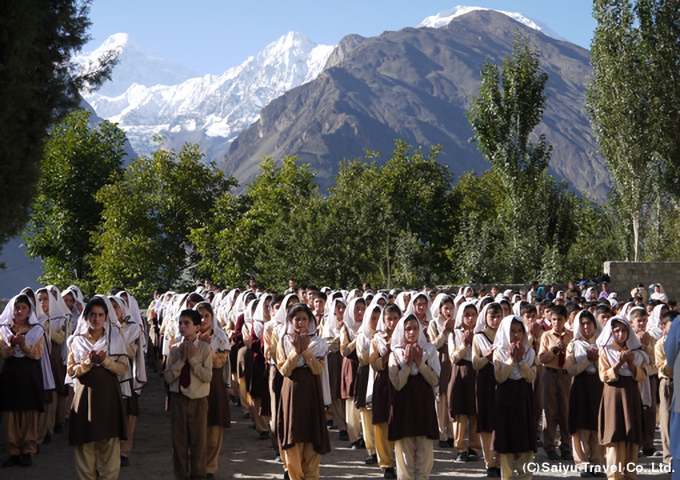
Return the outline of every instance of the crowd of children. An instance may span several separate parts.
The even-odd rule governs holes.
[[[69,441],[75,448],[77,478],[116,478],[134,453],[132,441],[139,413],[138,399],[146,382],[146,363],[163,374],[167,389],[166,408],[170,412],[173,468],[177,478],[215,478],[225,429],[231,425],[230,399],[249,418],[261,439],[269,441],[287,479],[318,479],[323,455],[330,451],[329,430],[338,429],[338,439],[354,449],[367,449],[366,464],[378,467],[385,478],[427,479],[433,466],[435,442],[442,449],[454,449],[449,460],[461,463],[482,461],[486,477],[532,478],[531,463],[540,446],[550,461],[574,462],[581,477],[635,478],[637,457],[657,455],[667,464],[673,460],[670,436],[673,401],[673,365],[667,362],[665,342],[677,310],[659,285],[647,300],[637,287],[626,304],[605,286],[601,292],[583,285],[564,291],[540,291],[534,283],[525,294],[509,291],[475,292],[468,286],[451,295],[430,290],[381,292],[308,287],[293,288],[284,296],[255,287],[219,291],[210,285],[189,293],[157,292],[144,320],[134,297],[121,289],[86,300],[76,286],[61,292],[54,286],[24,291],[10,300],[0,317],[0,352],[4,361],[0,375],[0,405],[7,431],[9,457],[1,467],[30,466],[39,448],[68,425]],[[662,450],[655,452],[654,437],[658,425]]]

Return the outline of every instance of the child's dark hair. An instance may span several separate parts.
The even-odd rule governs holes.
[[[599,304],[600,303],[596,301],[586,302],[586,309],[596,308]]]
[[[501,303],[493,302],[491,303],[490,303],[487,309],[487,314],[490,313],[500,313],[502,314],[503,309]]]
[[[189,309],[185,309],[181,311],[179,316],[180,318],[185,317],[191,320],[194,326],[201,326],[202,318],[199,312],[195,310]]]
[[[523,316],[526,314],[530,314],[533,313],[537,314],[537,310],[535,305],[533,304],[526,304],[521,306],[520,311],[520,315]]]
[[[33,306],[29,298],[26,294],[19,294],[16,298],[14,302],[14,304],[20,303],[24,304],[28,306],[30,310],[33,310]]]
[[[595,316],[588,310],[582,310],[580,314],[580,319],[586,318],[587,319],[592,322],[594,326],[597,326],[597,321],[596,323]],[[578,327],[574,326],[574,330]]]
[[[602,304],[597,305],[597,306],[594,313],[595,315],[596,316],[607,313],[612,314],[612,312],[610,306],[600,303]]]
[[[194,292],[189,295],[187,299],[187,303],[190,302],[197,304],[204,301],[205,299],[199,294]]]
[[[564,317],[566,319],[568,316],[566,307],[562,305],[553,305],[551,311],[552,314],[556,314],[556,315]]]
[[[479,307],[480,311],[488,304],[493,302],[493,300],[491,297],[487,296],[486,295],[479,303]]]
[[[332,294],[331,299],[332,300],[339,299],[337,298],[343,299],[343,295],[341,291],[340,293],[339,291]]]
[[[552,301],[548,299],[545,299],[541,301],[541,305],[545,308],[543,309],[548,309],[553,305]]]
[[[667,312],[661,317],[661,322],[662,324],[666,324],[673,321],[674,319],[677,315],[677,313],[671,310]]]
[[[385,306],[384,311],[385,314],[392,313],[397,313],[400,318],[402,314],[402,313],[399,307],[394,303],[389,303]]]
[[[281,304],[282,303],[284,298],[285,298],[285,295],[281,294],[278,294],[273,297],[270,302],[270,307],[275,304],[277,303]]]
[[[212,306],[209,302],[205,301],[199,303],[195,306],[195,310],[199,311],[197,310],[203,309],[207,311],[211,314],[212,317],[214,317],[214,312]]]
[[[296,314],[302,311],[306,313],[308,317],[310,322],[312,322],[316,327],[316,318],[313,313],[309,306],[303,303],[297,303],[291,307],[287,314],[286,319],[286,323],[291,322],[295,315]]]
[[[581,311],[583,309],[582,308],[578,303],[574,302],[570,302],[566,304],[565,303],[565,307],[567,312],[567,316],[571,316],[572,313]]]
[[[88,301],[83,312],[83,318],[87,319],[87,318],[93,307],[98,306],[103,308],[108,317],[108,307],[106,301],[102,297],[96,296]]]
[[[313,300],[318,299],[320,299],[324,301],[325,303],[327,300],[327,295],[323,292],[316,290],[312,298]]]

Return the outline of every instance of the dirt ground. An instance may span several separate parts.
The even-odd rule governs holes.
[[[163,380],[159,375],[150,373],[149,382],[140,399],[140,414],[129,467],[121,468],[120,479],[143,479],[148,480],[172,478],[170,430],[170,415],[163,410],[164,396]],[[231,409],[233,421],[231,428],[226,430],[216,479],[236,478],[241,479],[280,479],[284,473],[281,464],[275,461],[275,454],[268,441],[259,439],[250,421],[243,418],[243,410],[232,405]],[[55,434],[51,443],[40,447],[40,453],[34,457],[32,467],[15,467],[0,470],[0,480],[64,479],[75,479],[74,450],[68,446],[67,432],[59,434]],[[332,452],[323,458],[320,473],[321,479],[383,478],[378,466],[366,466],[363,461],[367,454],[365,450],[351,450],[348,442],[339,442],[337,430],[330,430]],[[487,478],[482,460],[463,464],[453,463],[454,453],[453,449],[438,449],[435,443],[434,466],[431,477],[442,478],[473,477]],[[561,462],[549,462],[540,448],[535,457],[538,466],[549,465],[553,470],[536,474],[533,478],[578,477],[578,473],[558,471],[571,465]],[[637,473],[643,477],[670,479],[670,473],[660,472],[660,457],[639,459],[642,470]],[[0,461],[7,457],[5,450],[6,434],[4,423],[0,431]],[[657,448],[660,448],[657,431]]]

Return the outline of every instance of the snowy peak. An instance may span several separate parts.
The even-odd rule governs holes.
[[[118,59],[118,64],[114,67],[111,80],[105,82],[98,92],[99,95],[112,96],[119,96],[134,84],[149,86],[160,85],[175,85],[196,76],[196,72],[172,60],[157,54],[125,33],[117,33],[107,38],[94,52],[82,54],[75,60],[86,68],[90,65],[96,65],[99,58],[110,52]]]
[[[481,7],[469,6],[457,6],[451,9],[445,10],[435,15],[429,16],[420,23],[416,28],[422,28],[426,27],[433,28],[440,28],[448,25],[453,19],[474,11],[482,10],[487,11],[495,11],[503,14],[528,27],[539,31],[550,37],[560,40],[565,40],[544,23],[533,20],[519,13],[496,10]]]

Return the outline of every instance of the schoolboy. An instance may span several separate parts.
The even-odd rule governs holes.
[[[550,460],[557,460],[558,456],[555,450],[555,441],[556,429],[559,424],[561,437],[560,450],[562,459],[569,461],[573,460],[571,449],[571,437],[568,432],[568,407],[571,378],[566,369],[566,350],[573,337],[573,333],[565,329],[567,310],[563,305],[554,305],[551,312],[551,319],[552,329],[545,333],[541,338],[539,354],[539,361],[544,366],[542,379],[543,391],[543,404],[546,420],[544,432],[544,448]]]
[[[170,394],[171,429],[175,476],[183,478],[205,478],[207,462],[207,428],[208,398],[212,373],[212,350],[209,344],[199,341],[198,336],[202,319],[198,310],[182,310],[179,319],[179,332],[183,339],[170,348],[165,376],[165,380],[169,384]]]
[[[673,391],[674,387],[673,382],[673,367],[668,365],[665,352],[665,345],[668,333],[673,320],[673,313],[669,312],[662,317],[661,321],[663,325],[663,333],[660,339],[656,341],[655,350],[655,361],[658,371],[658,375],[660,383],[659,388],[660,403],[659,416],[660,431],[663,456],[663,462],[669,464],[672,459],[670,452],[670,413],[672,406]]]
[[[631,326],[642,346],[650,361],[645,367],[652,394],[651,397],[651,405],[647,405],[643,404],[642,410],[643,418],[643,431],[641,447],[643,454],[647,456],[653,455],[655,451],[654,442],[654,438],[656,422],[656,408],[655,393],[658,387],[658,381],[657,368],[655,362],[655,347],[656,339],[646,331],[648,316],[646,310],[640,307],[635,307],[629,312]],[[643,396],[643,403],[645,399]]]

